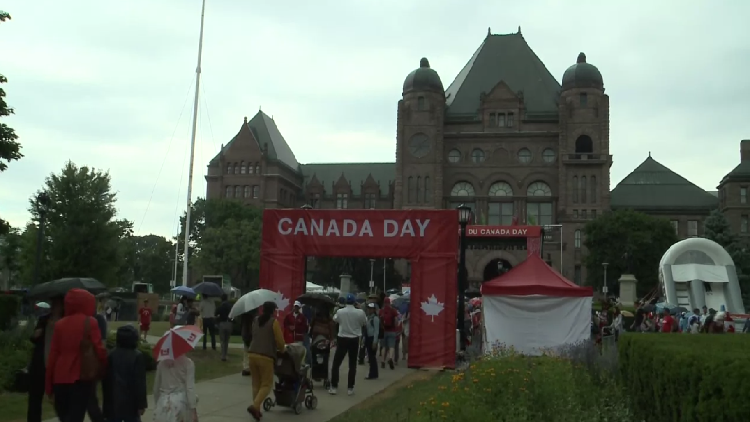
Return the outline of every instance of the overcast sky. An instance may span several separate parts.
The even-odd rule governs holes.
[[[300,162],[394,161],[396,110],[404,77],[426,56],[447,87],[486,36],[488,26],[497,34],[516,32],[519,24],[528,43],[558,81],[582,50],[602,72],[611,103],[612,183],[613,187],[651,153],[654,158],[706,190],[714,190],[721,178],[739,162],[739,140],[750,137],[750,26],[750,1],[543,1],[363,0],[273,1],[207,0],[201,102],[195,169],[194,198],[205,195],[205,165],[237,132],[244,116],[252,117],[260,108],[273,117]],[[18,113],[5,121],[17,130],[25,157],[0,175],[0,216],[21,227],[29,220],[28,201],[50,173],[59,171],[67,160],[109,170],[118,199],[119,217],[134,220],[137,234],[173,235],[185,204],[192,96],[200,16],[200,0],[133,0],[123,1],[79,0],[5,0],[2,7],[12,15],[12,21],[0,24],[0,72],[8,77],[7,101]]]

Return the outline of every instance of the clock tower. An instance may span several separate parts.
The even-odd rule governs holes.
[[[445,92],[438,73],[430,67],[429,61],[425,58],[421,58],[420,67],[407,76],[403,85],[402,98],[398,104],[395,193],[394,204],[396,209],[425,208],[442,208],[443,186],[443,127],[445,107]]]

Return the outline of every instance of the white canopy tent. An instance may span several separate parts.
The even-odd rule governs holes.
[[[488,352],[501,345],[512,347],[518,352],[528,355],[539,355],[545,351],[569,344],[575,344],[590,338],[591,310],[593,291],[590,287],[580,287],[569,281],[550,267],[538,256],[532,255],[525,261],[505,274],[482,285],[481,290],[483,297],[484,350]]]

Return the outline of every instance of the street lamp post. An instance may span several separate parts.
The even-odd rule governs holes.
[[[373,258],[370,259],[371,267],[371,275],[369,283],[370,291],[372,294],[374,291],[374,267],[375,259]]]
[[[460,350],[464,352],[466,348],[467,334],[465,328],[465,294],[467,286],[467,272],[465,268],[466,254],[466,227],[471,218],[471,208],[461,203],[457,208],[459,214],[460,234],[459,272],[458,289],[458,327],[460,335]]]
[[[603,288],[602,290],[605,295],[605,300],[608,293],[607,278],[607,268],[609,264],[605,262],[603,264],[602,262],[604,272],[603,277]]]
[[[40,270],[42,254],[44,234],[47,209],[50,202],[50,198],[45,192],[41,192],[37,197],[36,204],[37,211],[39,215],[39,224],[37,241],[34,274],[34,285],[39,284]]]
[[[304,292],[306,293],[307,278],[308,264],[308,256],[304,256],[304,268],[303,277],[305,285]],[[308,204],[305,204],[301,206],[302,211],[303,210],[308,210],[312,209],[312,206]]]

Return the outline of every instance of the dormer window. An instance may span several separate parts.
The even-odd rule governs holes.
[[[239,174],[240,168],[241,167],[237,164],[239,163],[234,163],[234,174]]]
[[[336,195],[336,209],[347,209],[348,207],[348,194],[346,193],[339,193],[337,194]]]
[[[314,209],[319,209],[320,207],[320,196],[322,196],[318,193],[315,193],[311,195],[310,202],[310,206]]]
[[[227,166],[227,174],[233,174],[233,167],[231,163],[228,163]]]
[[[515,121],[513,113],[509,112],[508,113],[502,112],[493,112],[489,114],[489,120],[488,127],[497,127],[501,128],[506,127],[513,127]]]
[[[506,123],[506,115],[503,113],[497,113],[497,127],[505,127]]]
[[[587,97],[587,93],[581,93],[580,96],[580,106],[582,107],[586,107],[588,98]]]
[[[240,175],[241,174],[246,174],[247,166],[246,168],[246,164],[243,160],[240,165],[241,167]]]
[[[514,113],[508,113],[507,115],[506,124],[508,128],[510,128],[514,126]]]
[[[421,110],[425,110],[426,106],[425,103],[425,98],[421,96],[417,98],[417,109],[421,111]]]

